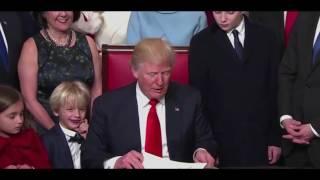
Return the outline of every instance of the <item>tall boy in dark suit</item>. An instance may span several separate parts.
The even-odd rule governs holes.
[[[191,85],[195,86],[201,91],[205,105],[205,113],[208,117],[210,122],[219,146],[219,158],[221,167],[245,167],[268,166],[268,164],[274,164],[278,159],[281,153],[280,144],[280,130],[279,123],[277,119],[277,72],[279,60],[279,52],[273,33],[267,29],[257,24],[250,22],[246,16],[240,11],[214,11],[213,13],[216,23],[194,36],[190,44],[189,69]]]

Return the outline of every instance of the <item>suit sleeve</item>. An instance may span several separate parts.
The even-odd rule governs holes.
[[[197,35],[192,38],[190,45],[189,54],[189,77],[190,85],[194,87],[200,91],[202,97],[202,101],[205,114],[206,115],[208,115],[207,111],[208,89],[208,85],[209,79],[208,81],[209,73],[208,66],[206,63],[203,47],[205,44],[200,40],[198,35]]]
[[[279,115],[292,115],[293,113],[292,102],[294,83],[296,80],[297,73],[298,69],[298,57],[299,57],[297,53],[298,52],[297,45],[297,26],[295,26],[292,33],[286,50],[283,58],[280,64],[279,68],[278,87],[279,85],[278,91],[278,95]],[[295,23],[298,24],[298,22]]]
[[[106,119],[105,115],[103,110],[105,107],[101,99],[98,97],[95,101],[93,107],[92,120],[90,121],[90,125],[88,130],[88,134],[85,142],[81,147],[81,166],[84,168],[103,168],[103,162],[108,159],[112,157],[112,155],[107,153],[107,141],[106,143],[107,135],[107,131],[105,123]]]
[[[35,157],[33,161],[35,168],[40,169],[47,169],[51,168],[51,166],[49,160],[47,151],[40,138],[34,131],[30,130],[29,133],[31,137],[32,135],[32,145],[34,149],[34,157]]]
[[[201,102],[201,98],[199,93],[196,93],[195,98],[196,102],[195,119],[195,127],[196,141],[196,145],[195,149],[199,148],[203,148],[207,150],[210,154],[214,156],[217,154],[218,148],[217,144],[213,136],[213,134],[209,124],[207,120],[203,114]]]
[[[278,69],[281,58],[280,51],[280,47],[278,43],[276,41],[274,33],[270,31],[272,37],[270,37],[270,41],[269,64],[269,74],[270,72],[269,79],[269,99],[268,97],[269,103],[269,111],[270,119],[268,135],[268,145],[280,146],[281,136],[281,129],[279,125],[278,107],[277,100],[277,93],[278,87],[277,83],[278,77]]]
[[[54,149],[52,141],[52,140],[51,136],[50,138],[47,132],[46,134],[42,135],[41,138],[43,144],[47,152],[50,163],[51,161],[52,167],[53,168],[55,168],[54,161],[53,156],[54,158]]]

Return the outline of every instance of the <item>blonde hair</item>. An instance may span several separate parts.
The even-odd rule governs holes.
[[[160,64],[166,62],[172,67],[175,61],[175,54],[172,48],[169,43],[159,38],[146,38],[142,40],[135,46],[135,47],[133,52],[131,64],[132,67],[137,70],[140,64],[141,64],[147,61],[157,64]]]
[[[49,101],[51,108],[53,112],[57,112],[60,107],[65,105],[67,104],[71,104],[76,106],[79,108],[87,108],[90,102],[90,93],[88,87],[83,83],[79,81],[67,81],[63,82],[55,88],[50,97]]]

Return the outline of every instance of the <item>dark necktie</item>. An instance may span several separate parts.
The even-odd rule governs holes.
[[[0,33],[0,54],[1,58],[0,56],[2,62],[4,66],[7,71],[9,70],[9,62],[8,55],[4,40],[4,36],[3,38],[1,31]]]
[[[79,144],[82,144],[84,140],[84,138],[78,133],[77,133],[72,137],[70,137],[69,142],[75,142]]]
[[[294,24],[298,15],[298,11],[287,11],[285,26],[284,39],[285,37],[285,43],[286,47],[289,39],[289,36],[293,27]]]
[[[240,41],[238,36],[239,32],[237,30],[233,30],[232,32],[234,37],[234,48],[236,52],[239,59],[242,60],[243,60],[243,47]]]
[[[156,109],[156,105],[158,102],[159,101],[155,99],[151,99],[149,103],[151,106],[147,118],[146,136],[145,147],[145,152],[147,152],[153,154],[157,156],[162,157],[162,147],[161,132],[159,119],[157,115]]]
[[[313,47],[313,58],[312,61],[313,59],[312,63],[315,64],[317,61],[319,53],[320,47],[320,32],[317,37],[316,41]]]

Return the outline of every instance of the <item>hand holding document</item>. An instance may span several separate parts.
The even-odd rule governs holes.
[[[143,165],[145,169],[204,169],[206,165],[206,163],[187,163],[183,162],[173,161],[169,159],[161,158],[159,157],[146,152],[143,152],[144,159],[143,161]]]

